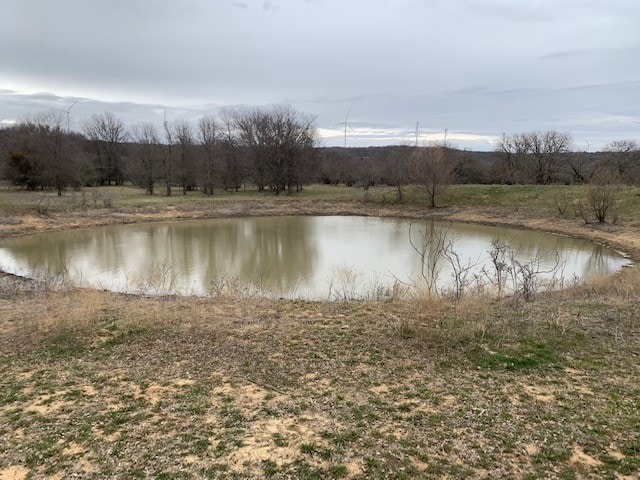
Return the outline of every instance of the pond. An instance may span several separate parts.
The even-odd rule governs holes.
[[[311,299],[378,298],[386,296],[399,289],[426,288],[454,295],[460,288],[469,289],[495,288],[517,290],[523,286],[516,275],[529,273],[536,283],[534,288],[558,287],[588,276],[611,274],[629,262],[622,255],[599,245],[562,236],[494,227],[389,218],[345,216],[294,216],[220,219],[112,226],[50,233],[5,239],[0,242],[0,268],[7,272],[34,278],[63,279],[79,286],[90,286],[117,291],[152,294],[214,295],[224,293],[248,295],[260,293],[278,297]]]

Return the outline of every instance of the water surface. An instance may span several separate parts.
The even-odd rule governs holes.
[[[224,288],[249,288],[267,290],[276,296],[318,299],[337,298],[346,293],[356,296],[368,296],[382,292],[393,284],[420,285],[429,280],[431,269],[425,273],[422,251],[426,243],[424,261],[430,263],[430,249],[439,237],[453,245],[462,265],[473,265],[474,281],[488,280],[492,267],[488,254],[495,239],[509,244],[522,265],[537,257],[536,268],[566,281],[591,275],[610,274],[629,262],[616,252],[595,244],[562,236],[485,226],[417,221],[391,218],[340,216],[314,217],[282,217],[218,219],[114,226],[50,233],[7,239],[0,242],[0,269],[29,277],[58,276],[82,286],[92,286],[119,291],[166,294],[172,293],[204,295],[217,292]],[[437,267],[437,289],[444,290],[452,288],[451,261],[440,258]]]

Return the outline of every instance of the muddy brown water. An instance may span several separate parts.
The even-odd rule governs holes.
[[[22,276],[63,279],[79,286],[89,286],[133,293],[203,295],[225,292],[246,295],[260,292],[279,297],[312,299],[365,298],[386,296],[394,285],[424,288],[431,283],[439,292],[455,289],[455,273],[465,272],[466,289],[495,286],[497,274],[489,252],[495,252],[493,242],[508,246],[500,260],[508,289],[514,284],[513,273],[520,269],[533,270],[540,285],[550,282],[556,288],[589,276],[611,274],[629,262],[619,253],[594,243],[557,235],[488,226],[374,217],[337,216],[291,216],[200,220],[113,226],[41,234],[5,239],[0,242],[0,269]],[[448,255],[441,255],[437,244],[444,245]]]

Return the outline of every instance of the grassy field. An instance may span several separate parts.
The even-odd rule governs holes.
[[[293,195],[274,196],[270,191],[260,192],[250,189],[233,192],[217,191],[215,195],[209,197],[201,192],[189,192],[186,196],[177,191],[170,197],[164,196],[161,191],[151,196],[138,188],[130,186],[87,188],[82,192],[65,192],[65,196],[59,197],[53,192],[25,192],[0,184],[0,211],[8,215],[18,215],[28,213],[38,213],[38,206],[47,213],[104,208],[106,199],[112,203],[112,209],[124,209],[189,205],[208,206],[231,201],[237,202],[261,200],[296,203],[302,200],[319,200],[337,202],[368,202],[376,204],[394,204],[396,200],[396,189],[391,187],[377,186],[366,190],[355,187],[320,185],[312,185]],[[585,199],[587,186],[581,185],[453,185],[443,193],[439,202],[442,206],[505,208],[511,213],[522,211],[531,214],[551,216],[558,215],[559,204],[567,209],[562,216],[574,217],[576,204]],[[640,189],[635,187],[621,188],[617,213],[628,220],[634,219],[640,207]],[[403,187],[405,205],[426,204],[426,196],[422,190],[414,186]]]
[[[637,479],[640,472],[640,271],[633,266],[608,279],[597,279],[564,291],[538,295],[532,303],[513,298],[470,297],[457,302],[424,297],[382,302],[305,302],[222,296],[214,298],[147,298],[57,286],[0,276],[0,478],[308,478],[564,478]],[[622,190],[618,225],[587,225],[569,208],[561,215],[553,197],[566,197],[569,204],[585,195],[584,187],[458,186],[447,192],[439,209],[425,209],[420,191],[408,188],[406,205],[394,205],[394,189],[314,186],[293,197],[255,193],[150,197],[131,187],[111,187],[60,198],[0,188],[0,236],[114,223],[223,216],[299,214],[351,214],[432,217],[555,231],[606,243],[640,259],[637,189]],[[109,196],[112,207],[105,208],[103,198]]]

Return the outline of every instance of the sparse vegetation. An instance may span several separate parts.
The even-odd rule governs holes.
[[[614,223],[617,218],[617,214],[614,210],[618,201],[621,181],[615,172],[604,170],[596,174],[593,178],[587,190],[587,203],[591,212],[598,223],[605,223],[608,219],[613,219]]]
[[[640,422],[638,289],[640,277],[636,266],[604,280],[596,279],[556,292],[538,294],[533,302],[513,301],[513,297],[463,296],[456,302],[426,296],[400,300],[395,296],[356,302],[314,302],[264,299],[248,293],[226,278],[214,298],[146,297],[87,290],[0,275],[0,478],[80,477],[85,478],[489,478],[632,478],[640,472],[638,458]],[[424,191],[404,186],[402,206],[395,204],[395,188],[371,187],[369,203],[353,187],[309,186],[297,198],[268,196],[251,192],[209,196],[204,193],[170,198],[129,187],[97,187],[97,193],[114,199],[111,209],[51,193],[47,216],[38,213],[39,192],[0,190],[0,236],[111,223],[219,216],[339,213],[449,219],[547,229],[606,243],[640,258],[635,212],[640,202],[633,187],[620,187],[617,226],[588,225],[569,215],[559,216],[550,191],[566,194],[568,198],[585,198],[587,186],[467,186],[453,186],[442,195],[447,208],[425,209]],[[350,273],[343,272],[344,292],[350,289]]]

